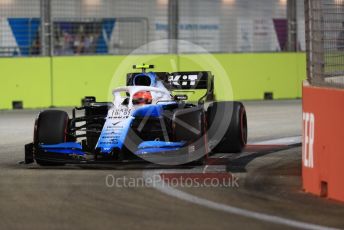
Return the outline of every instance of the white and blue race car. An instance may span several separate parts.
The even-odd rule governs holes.
[[[147,69],[154,68],[154,65],[135,65],[134,69],[141,69],[141,72],[127,74],[127,86],[113,90],[113,102],[96,102],[95,97],[85,97],[82,107],[74,107],[72,118],[68,116],[67,112],[59,110],[47,110],[40,112],[35,122],[33,142],[25,146],[25,163],[31,163],[36,162],[41,165],[53,165],[95,163],[107,163],[141,161],[148,161],[158,164],[171,165],[184,164],[192,162],[202,162],[213,152],[233,153],[242,151],[247,141],[247,122],[245,109],[242,103],[230,101],[214,102],[214,76],[209,72],[202,71],[166,73],[162,72],[146,72]],[[189,96],[180,93],[188,93],[197,90],[206,91],[196,103],[187,102]],[[82,117],[75,115],[83,111]]]

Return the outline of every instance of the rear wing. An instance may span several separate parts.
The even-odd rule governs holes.
[[[206,93],[199,98],[199,101],[206,100],[214,100],[214,77],[210,71],[191,71],[189,72],[175,72],[171,73],[163,72],[154,72],[158,80],[162,81],[165,87],[171,91],[175,91],[175,93],[184,93],[193,92],[197,90],[206,90]],[[135,76],[143,73],[127,73],[127,86],[133,85],[133,80]]]
[[[167,81],[170,85],[172,90],[184,90],[203,89],[210,89],[212,86],[213,79],[213,75],[209,72],[198,72],[194,71],[192,72],[175,72],[170,74],[167,80]]]
[[[210,71],[193,71],[189,72],[175,72],[170,74],[167,80],[167,82],[170,87],[169,89],[172,91],[176,91],[180,93],[185,92],[191,92],[197,90],[206,90],[206,93],[198,100],[200,101],[207,100],[205,101],[213,100],[214,98],[214,77],[211,73]]]

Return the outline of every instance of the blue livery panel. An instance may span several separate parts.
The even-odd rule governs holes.
[[[96,148],[100,148],[102,153],[109,153],[115,148],[122,149],[126,137],[133,119],[131,115],[132,111],[133,110],[129,108],[124,106],[117,108],[111,108],[108,112],[105,123],[100,136],[97,143]]]

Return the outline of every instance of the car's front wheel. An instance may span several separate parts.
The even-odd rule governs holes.
[[[66,142],[67,140],[68,125],[69,119],[68,115],[65,111],[55,110],[47,110],[40,113],[36,124],[34,143],[37,147],[40,144],[56,144]],[[62,165],[64,164],[45,161],[40,159],[36,159],[36,162],[40,165]]]

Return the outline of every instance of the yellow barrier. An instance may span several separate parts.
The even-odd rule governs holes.
[[[50,58],[0,58],[0,76],[1,80],[0,87],[0,109],[12,109],[12,101],[23,101],[24,108],[47,107],[51,105],[51,77]]]
[[[167,71],[165,72],[196,70],[211,70],[215,76],[215,94],[217,100],[229,100],[224,92],[228,87],[222,85],[226,77],[230,79],[234,100],[263,99],[265,93],[273,93],[274,99],[301,98],[301,84],[306,75],[305,53],[261,53],[257,54],[215,54],[211,55],[203,54],[159,55],[115,56],[93,56],[38,58],[0,58],[0,74],[1,78],[0,93],[0,109],[12,109],[12,101],[23,101],[24,108],[32,108],[54,106],[79,106],[82,98],[89,95],[96,96],[99,101],[107,101],[111,96],[111,89],[117,86],[124,85],[127,72],[133,72],[132,64],[155,64],[155,71]]]

